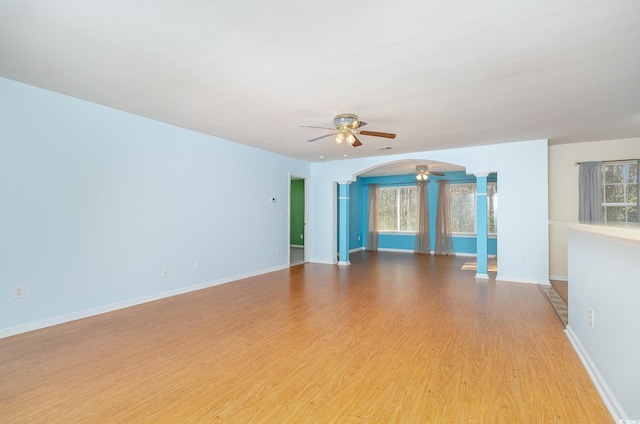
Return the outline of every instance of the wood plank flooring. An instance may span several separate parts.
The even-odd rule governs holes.
[[[342,267],[309,263],[284,270],[37,331],[0,340],[0,423],[494,423],[609,423],[613,421],[558,322],[549,303],[535,285],[474,281],[475,271],[460,271],[465,258],[425,256],[387,252],[352,254],[352,266]]]

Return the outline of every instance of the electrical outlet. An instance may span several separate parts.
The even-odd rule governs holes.
[[[595,326],[594,319],[594,312],[592,308],[589,308],[589,323],[592,328],[596,327]]]
[[[168,273],[167,269],[166,268],[162,268],[161,271],[161,278],[166,278]]]
[[[276,255],[280,254],[279,253],[279,249],[280,248],[276,247],[275,250]]]
[[[196,259],[195,262],[195,268],[200,268],[201,266],[201,261],[200,259]]]
[[[303,239],[303,234],[300,234],[300,239]]]
[[[522,264],[526,263],[526,257],[524,256],[523,255],[520,259]]]
[[[15,286],[13,290],[13,298],[16,299],[21,299],[25,297],[25,289],[24,285],[17,285],[19,286]]]

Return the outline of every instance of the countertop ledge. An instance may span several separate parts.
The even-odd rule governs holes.
[[[584,232],[631,241],[640,242],[640,223],[620,223],[603,225],[605,224],[591,224],[574,221],[558,221],[550,220],[548,224],[555,226],[563,227],[569,229]]]

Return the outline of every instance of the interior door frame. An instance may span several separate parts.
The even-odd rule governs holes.
[[[307,185],[307,178],[308,177],[289,172],[288,198],[287,231],[287,239],[290,247],[287,250],[287,264],[291,267],[290,243],[291,245],[291,213],[292,209],[291,200],[291,182],[294,180],[303,180],[304,200],[303,217],[304,215],[303,226],[304,230],[303,245],[304,256],[303,259],[305,263],[309,261],[309,256],[307,239],[308,231],[307,225],[308,221],[308,213],[309,191]]]

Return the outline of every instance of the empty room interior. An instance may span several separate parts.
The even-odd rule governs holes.
[[[0,423],[144,422],[261,423],[595,423],[640,422],[640,307],[640,242],[638,170],[640,163],[640,5],[638,1],[408,2],[229,2],[108,2],[23,0],[0,2]]]

